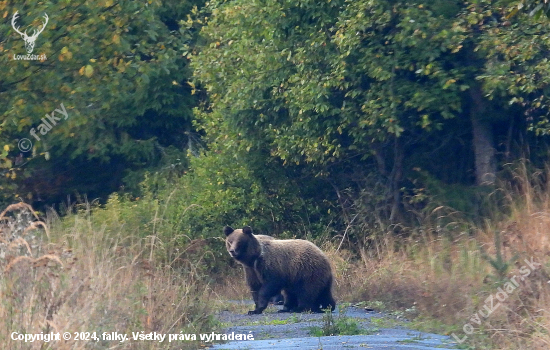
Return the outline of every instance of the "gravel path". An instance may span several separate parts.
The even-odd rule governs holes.
[[[230,341],[224,344],[216,344],[210,349],[223,350],[232,350],[243,349],[257,350],[270,349],[285,350],[290,349],[313,350],[361,349],[382,350],[443,350],[456,349],[450,337],[410,330],[397,324],[404,324],[391,317],[380,313],[366,311],[360,308],[354,307],[346,308],[344,316],[355,320],[364,331],[362,335],[349,335],[316,337],[311,335],[311,327],[323,327],[323,314],[293,313],[275,313],[281,306],[267,308],[262,315],[246,315],[228,311],[222,311],[217,316],[220,321],[228,327],[222,331],[227,334],[253,334],[255,340],[245,341]],[[338,309],[333,312],[334,318],[338,318],[340,314]],[[252,305],[248,302],[229,301],[233,303]]]

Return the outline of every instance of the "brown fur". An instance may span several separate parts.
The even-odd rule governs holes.
[[[311,242],[304,240],[276,240],[269,236],[254,235],[250,227],[235,230],[230,227],[225,227],[224,232],[226,236],[226,247],[231,256],[244,266],[247,280],[256,304],[255,310],[249,312],[249,314],[260,314],[267,306],[269,299],[282,291],[285,300],[283,311],[290,312],[299,312],[307,310],[318,312],[330,306],[333,311],[336,305],[331,290],[333,277],[329,260],[321,250]]]
[[[252,267],[242,264],[245,272],[245,278],[248,285],[250,289],[256,308],[258,307],[258,292],[261,287],[261,281]],[[284,302],[284,298],[282,294],[278,292],[278,294],[269,300],[274,304],[281,304]],[[260,240],[274,240],[275,238],[271,236],[265,235],[254,235],[256,239]]]

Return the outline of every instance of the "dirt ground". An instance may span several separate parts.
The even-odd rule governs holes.
[[[247,309],[253,309],[253,303],[246,301],[228,301],[229,308],[218,313],[217,317],[223,327],[223,334],[240,334],[247,335],[252,334],[254,340],[236,340],[214,345],[212,349],[223,350],[246,349],[276,349],[280,350],[293,349],[309,350],[317,349],[330,350],[359,348],[357,349],[412,350],[429,350],[456,349],[455,344],[450,337],[415,331],[406,328],[406,320],[400,320],[388,315],[353,306],[338,308],[332,314],[333,319],[345,318],[349,321],[358,325],[362,334],[352,335],[314,336],[326,323],[327,316],[322,314],[302,313],[276,313],[283,306],[271,306],[260,315],[246,315]]]

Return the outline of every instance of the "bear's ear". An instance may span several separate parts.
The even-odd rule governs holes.
[[[252,235],[252,230],[250,226],[246,226],[242,228],[243,233],[244,233],[248,235]]]
[[[234,230],[234,229],[229,226],[225,226],[223,231],[226,236],[230,235]]]

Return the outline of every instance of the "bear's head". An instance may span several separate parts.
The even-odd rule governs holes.
[[[234,229],[228,226],[224,227],[224,233],[226,236],[226,248],[230,255],[236,260],[244,264],[252,265],[256,259],[260,256],[261,252],[260,243],[252,232],[252,229],[248,226],[246,226],[242,229]]]

